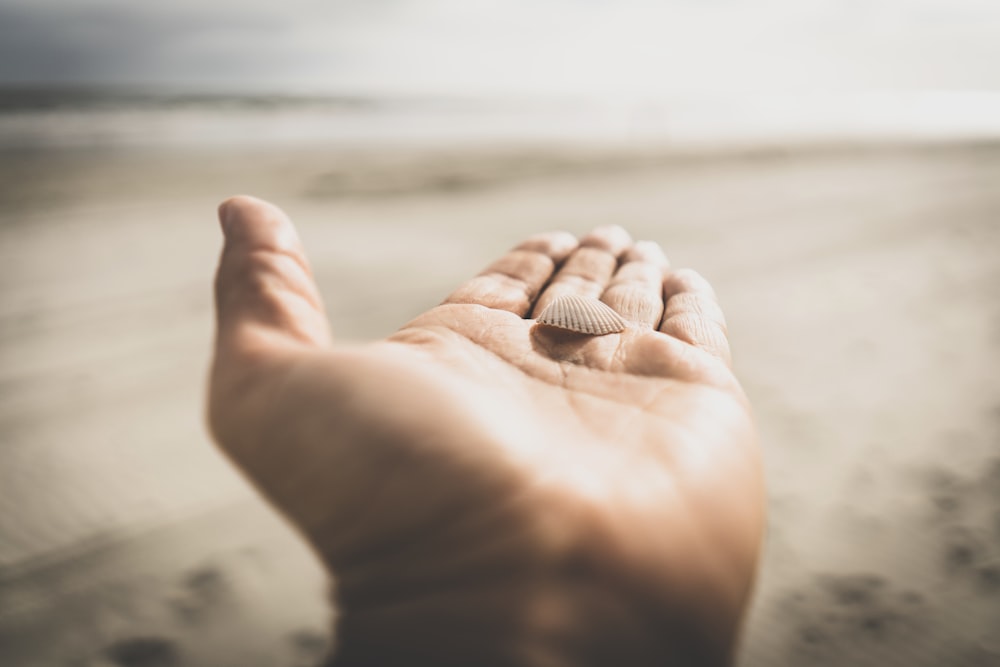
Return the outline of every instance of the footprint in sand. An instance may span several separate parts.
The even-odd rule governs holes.
[[[117,641],[107,647],[104,652],[105,657],[114,665],[121,667],[174,667],[180,664],[179,653],[175,643],[171,640],[157,637],[136,637]]]
[[[200,618],[204,611],[223,602],[229,593],[230,585],[222,569],[212,565],[207,565],[188,572],[181,580],[178,586],[170,595],[168,599],[170,605],[181,619],[188,622],[195,622]]]
[[[950,580],[971,585],[978,595],[991,598],[1000,594],[1000,457],[987,462],[976,475],[962,476],[939,470],[932,470],[925,478],[925,493],[932,503],[932,526],[940,541],[940,560],[943,572]]]
[[[835,656],[844,657],[859,651],[863,653],[894,644],[920,630],[926,599],[916,591],[896,590],[883,578],[874,574],[832,574],[817,577],[813,588],[792,593],[786,597],[783,606],[788,618],[796,620],[790,648],[795,655],[815,661]]]
[[[319,667],[328,650],[329,644],[328,636],[320,631],[309,629],[301,629],[289,635],[289,642],[292,647],[294,657],[290,667]]]

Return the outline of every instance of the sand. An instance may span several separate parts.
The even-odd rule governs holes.
[[[1000,146],[967,145],[911,147],[825,148],[692,155],[544,147],[382,150],[60,150],[0,153],[0,665],[289,666],[315,664],[329,639],[324,577],[306,547],[213,450],[202,425],[204,380],[212,329],[210,284],[219,242],[213,207],[226,195],[245,191],[278,201],[298,221],[338,338],[364,341],[389,333],[526,234],[558,227],[577,232],[612,221],[663,244],[675,264],[697,267],[713,281],[728,313],[737,369],[756,407],[764,442],[772,514],[760,585],[740,657],[744,667],[795,665],[1000,665],[1000,187]]]

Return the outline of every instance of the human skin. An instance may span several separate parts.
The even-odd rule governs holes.
[[[219,207],[225,242],[216,280],[218,330],[209,393],[209,423],[218,444],[256,486],[304,535],[336,582],[336,644],[331,663],[337,667],[414,665],[499,667],[712,666],[731,664],[755,575],[764,524],[763,488],[757,440],[748,402],[732,372],[723,316],[709,283],[692,271],[671,269],[657,244],[633,241],[621,227],[599,228],[579,240],[560,231],[530,238],[383,342],[335,345],[306,259],[291,222],[278,208],[251,197],[235,197]],[[622,333],[588,337],[539,325],[532,319],[554,298],[567,293],[601,298],[630,321]]]

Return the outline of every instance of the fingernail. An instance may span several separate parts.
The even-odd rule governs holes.
[[[230,228],[230,219],[232,216],[232,208],[230,205],[231,200],[227,199],[220,204],[218,208],[218,218],[224,235],[228,237]]]
[[[228,236],[232,230],[233,221],[236,217],[236,207],[232,205],[233,201],[232,197],[219,204],[219,224],[222,228],[223,235]]]

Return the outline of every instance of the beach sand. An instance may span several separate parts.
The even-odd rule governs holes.
[[[204,382],[212,335],[211,280],[220,242],[214,208],[223,197],[242,192],[273,199],[297,220],[338,338],[361,341],[383,336],[442,299],[450,289],[527,234],[558,227],[579,233],[612,222],[662,244],[676,265],[697,267],[714,283],[728,315],[736,368],[757,410],[770,486],[771,520],[760,583],[739,660],[746,667],[797,665],[1000,665],[1000,156],[1000,145],[823,147],[695,155],[535,146],[389,150],[55,150],[0,153],[0,665],[284,667],[315,665],[329,640],[324,577],[309,551],[212,447],[203,424]]]

